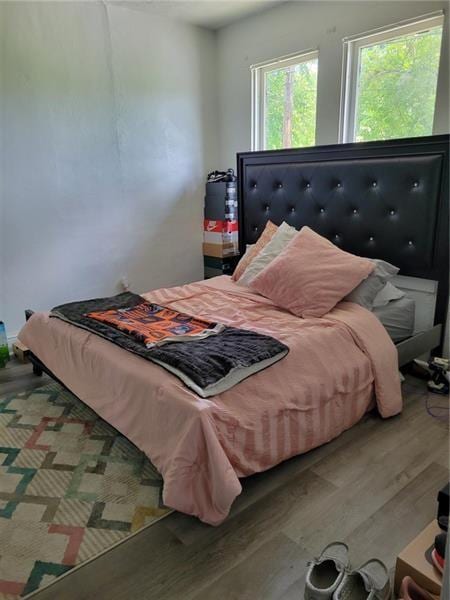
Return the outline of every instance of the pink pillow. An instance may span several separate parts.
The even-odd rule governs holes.
[[[236,267],[232,276],[232,281],[238,281],[241,277],[246,269],[253,260],[259,254],[272,238],[278,230],[278,226],[277,226],[269,220],[266,224],[265,228],[256,242],[243,256]]]
[[[251,282],[250,287],[280,306],[301,317],[320,317],[327,313],[374,270],[375,264],[370,260],[356,256],[341,250],[305,225],[280,254]]]

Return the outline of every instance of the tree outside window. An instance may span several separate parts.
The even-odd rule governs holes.
[[[277,60],[271,63],[253,68],[254,101],[253,110],[253,148],[267,150],[296,147],[310,146],[315,144],[318,61],[318,51],[310,51],[303,54]]]
[[[347,42],[347,73],[344,106],[344,114],[343,141],[356,142],[432,135],[434,117],[443,25],[443,15],[424,19],[396,27],[384,32],[372,34]]]
[[[294,65],[270,71],[265,74],[265,112],[264,125],[265,141],[264,145],[265,149],[273,149],[308,146],[315,145],[317,82],[318,58]]]

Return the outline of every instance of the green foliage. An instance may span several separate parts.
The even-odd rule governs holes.
[[[442,33],[442,27],[437,27],[422,33],[409,35],[362,48],[360,52],[357,103],[355,119],[355,141],[364,141],[428,135],[432,133]],[[269,149],[310,146],[315,144],[318,59],[314,59],[293,66],[276,69],[265,74],[265,139],[264,148]]]
[[[265,149],[276,149],[284,147],[297,147],[315,145],[317,80],[317,58],[294,66],[277,69],[267,73],[265,83]],[[289,131],[290,144],[283,144],[283,132],[286,125],[287,113],[289,111],[291,120]],[[289,98],[286,97],[286,93],[289,89],[289,76],[291,84]]]
[[[432,132],[441,41],[442,28],[438,27],[423,33],[405,36],[387,42],[361,48],[357,106],[357,113],[355,119],[355,141],[364,141],[430,135]]]

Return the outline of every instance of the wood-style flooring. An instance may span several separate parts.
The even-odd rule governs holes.
[[[332,540],[343,540],[349,545],[353,564],[357,565],[372,557],[381,558],[393,570],[397,553],[435,517],[437,492],[448,480],[448,425],[428,415],[424,406],[427,396],[436,404],[443,405],[448,399],[428,393],[424,381],[408,376],[403,388],[405,407],[402,415],[384,421],[371,412],[357,425],[327,445],[290,460],[266,472],[246,479],[243,483],[244,491],[234,504],[231,515],[221,527],[213,528],[180,513],[172,514],[33,596],[34,600],[297,600],[302,598],[307,561]],[[33,376],[30,366],[12,362],[0,373],[0,395],[46,384],[49,378]]]

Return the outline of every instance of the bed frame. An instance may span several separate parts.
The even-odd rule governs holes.
[[[400,367],[431,351],[438,355],[442,350],[449,297],[449,135],[442,135],[380,142],[334,145],[309,148],[241,153],[237,155],[238,169],[240,254],[244,252],[247,244],[255,243],[269,219],[278,225],[285,221],[298,229],[307,225],[343,249],[362,256],[384,259],[398,266],[402,275],[438,281],[434,327],[397,344]],[[45,372],[64,386],[37,356],[28,351],[35,375]],[[34,311],[28,310],[25,313],[27,321]]]
[[[399,267],[401,275],[437,281],[434,327],[397,344],[400,367],[426,353],[440,354],[443,348],[449,296],[449,134],[418,138],[270,151],[248,152],[238,154],[239,239],[241,255],[247,244],[255,243],[269,219],[278,225],[285,221],[298,229],[306,225],[329,239],[342,249],[361,256],[383,259]]]

